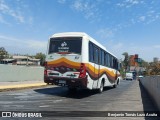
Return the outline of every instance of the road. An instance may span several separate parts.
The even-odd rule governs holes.
[[[65,87],[48,86],[46,87],[27,89],[12,91],[0,92],[0,110],[7,111],[156,111],[156,109],[153,104],[148,95],[143,88],[143,87],[140,86],[138,81],[126,81],[122,80],[120,84],[117,88],[107,87],[102,94],[97,93],[97,91],[81,90],[76,91],[78,92],[73,93],[69,93]],[[62,116],[64,117],[53,117],[37,118],[37,120],[42,119],[48,119],[46,120],[53,119],[83,119],[112,120],[127,120],[131,119],[136,120],[158,120],[158,118],[138,117],[121,117],[117,118],[113,117],[85,117],[81,118],[77,116],[76,118],[74,117],[66,117]],[[23,120],[27,119],[28,118],[23,118]],[[18,118],[14,118],[12,119],[16,119]]]

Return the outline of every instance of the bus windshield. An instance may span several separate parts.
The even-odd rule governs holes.
[[[48,54],[56,53],[60,53],[75,54],[81,54],[82,41],[82,37],[58,37],[56,38],[52,38],[50,39],[49,52]]]

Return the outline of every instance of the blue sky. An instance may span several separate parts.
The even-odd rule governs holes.
[[[114,54],[119,58],[123,58],[122,53],[127,51],[130,55],[137,53],[143,59],[147,61],[152,61],[153,57],[160,57],[159,50],[160,52],[160,0],[0,0],[0,47],[4,47],[9,53],[13,54],[17,53],[34,55],[38,52],[46,53],[46,48],[48,39],[52,34],[60,32],[84,32],[88,34],[106,47],[110,51]]]

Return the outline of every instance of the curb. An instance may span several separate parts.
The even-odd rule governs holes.
[[[26,84],[14,85],[10,85],[0,86],[0,92],[5,91],[15,90],[27,88],[33,88],[37,87],[46,86],[46,83],[34,83],[32,84]]]

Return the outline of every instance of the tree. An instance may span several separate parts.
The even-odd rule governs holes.
[[[5,49],[4,47],[0,47],[0,61],[5,58],[7,58],[8,54],[8,53]]]
[[[125,70],[125,73],[129,65],[129,56],[127,52],[125,52],[121,55],[124,55],[123,65]]]
[[[46,55],[42,53],[37,53],[35,56],[36,59],[40,59],[40,63],[42,66],[45,61]]]
[[[148,61],[147,63],[146,61],[142,59],[141,64],[140,62],[140,67],[142,67],[147,68],[149,64],[148,65]]]
[[[151,62],[149,65],[148,70],[147,68],[148,74],[149,75],[160,75],[160,63]]]

